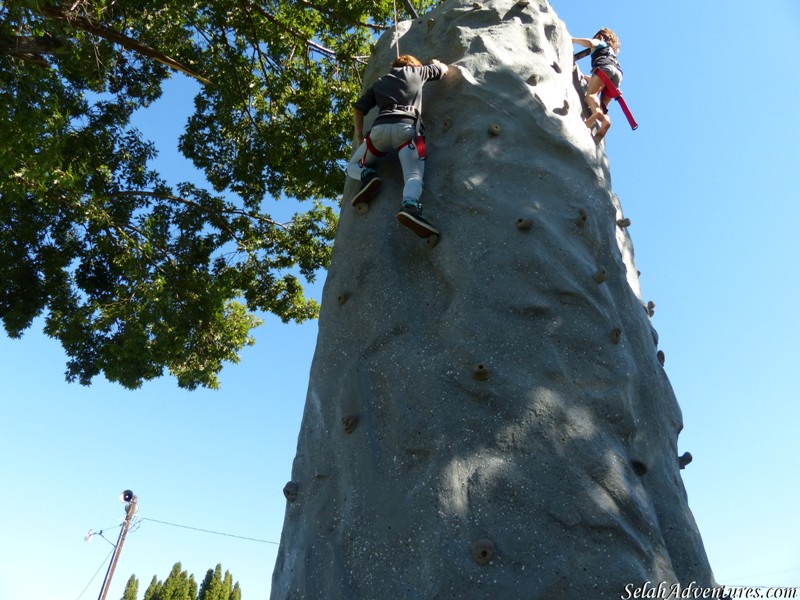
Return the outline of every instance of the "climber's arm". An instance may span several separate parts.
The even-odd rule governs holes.
[[[354,123],[359,146],[364,140],[363,130],[364,118],[364,113],[360,109],[356,108],[354,110]]]
[[[600,40],[593,38],[576,38],[572,37],[572,43],[580,45],[589,48],[593,49],[598,46],[601,42]]]

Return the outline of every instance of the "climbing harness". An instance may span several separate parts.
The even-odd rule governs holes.
[[[364,139],[366,143],[367,152],[371,152],[374,155],[379,158],[385,156],[387,153],[380,151],[376,148],[371,140],[369,132]],[[366,152],[365,155],[366,158]]]
[[[424,136],[418,135],[413,138],[408,140],[402,144],[398,147],[398,151],[402,149],[407,146],[412,150],[416,148],[419,161],[425,160],[427,157],[427,152],[424,140]]]
[[[638,126],[627,105],[622,95],[622,93],[614,84],[605,72],[601,68],[597,68],[594,73],[603,81],[604,87],[601,93],[601,102],[604,107],[606,105],[602,101],[602,97],[611,98],[617,100],[622,110],[632,129],[636,130]],[[574,54],[573,58],[576,62],[580,59],[591,54],[591,49],[587,48]]]
[[[397,149],[398,151],[409,145],[412,149],[416,148],[419,160],[425,160],[427,157],[427,153],[424,135],[425,127],[421,117],[420,111],[415,107],[411,105],[388,104],[380,108],[379,117],[382,115],[396,113],[406,113],[407,116],[414,119],[415,129],[415,133],[413,137],[402,144]],[[377,150],[370,140],[368,132],[365,140],[367,147],[367,151],[379,158],[387,154]]]
[[[416,129],[414,137],[401,145],[398,149],[399,150],[406,146],[411,146],[412,148],[416,145],[419,160],[425,160],[427,157],[427,153],[424,136],[425,127],[419,111],[413,106],[390,105],[386,110],[405,112],[413,114],[415,121],[415,127]]]
[[[603,82],[605,86],[600,97],[607,97],[617,100],[624,114],[630,125],[632,130],[636,130],[638,126],[625,101],[620,90],[617,88],[608,76],[603,70],[598,68],[595,73]]]

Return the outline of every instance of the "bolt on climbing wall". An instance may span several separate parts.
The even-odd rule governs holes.
[[[318,338],[295,461],[285,490],[288,507],[274,576],[272,598],[410,599],[431,598],[618,599],[626,584],[659,581],[713,586],[713,577],[679,475],[692,455],[678,457],[677,442],[682,420],[650,320],[655,304],[642,301],[627,220],[612,189],[607,156],[583,125],[567,29],[546,1],[448,1],[417,20],[399,24],[401,50],[427,62],[434,57],[452,66],[445,79],[423,89],[428,153],[422,202],[441,235],[430,245],[396,223],[403,182],[399,165],[391,157],[378,165],[384,185],[365,211],[350,206],[359,182],[347,180],[334,253],[324,291]],[[365,86],[386,72],[396,53],[392,32],[379,41],[365,74]]]

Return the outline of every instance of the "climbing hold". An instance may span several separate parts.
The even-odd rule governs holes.
[[[427,246],[431,249],[435,248],[437,245],[439,240],[439,236],[435,234],[429,235],[426,239]]]
[[[359,421],[359,417],[355,415],[349,415],[342,417],[342,421],[344,432],[348,434],[352,433],[356,428]]]
[[[569,106],[567,100],[564,100],[563,106],[559,108],[553,109],[554,113],[560,116],[565,116],[568,114]]]
[[[490,563],[493,557],[494,551],[494,544],[491,540],[485,539],[479,539],[472,544],[471,549],[471,554],[474,561],[482,566]]]
[[[288,502],[293,502],[297,499],[298,491],[298,485],[294,482],[290,481],[283,487],[283,493]]]
[[[650,300],[647,304],[647,312],[650,317],[654,316],[654,309],[656,305],[655,301]]]
[[[527,81],[528,85],[535,86],[538,84],[539,79],[538,75],[534,74],[527,79]]]
[[[490,135],[495,136],[499,136],[501,132],[500,126],[495,123],[491,125],[490,126],[488,130]]]
[[[429,31],[432,29],[435,23],[435,20],[433,19],[429,19],[427,23],[427,27]]]
[[[628,218],[624,218],[622,219],[618,219],[617,221],[617,225],[621,228],[626,228],[630,226],[632,221]]]
[[[553,62],[551,66],[554,70],[555,72],[559,74],[563,72],[557,62]]]
[[[520,217],[516,221],[516,225],[517,229],[522,230],[527,230],[531,229],[533,223],[533,219]]]
[[[657,358],[659,362],[662,367],[665,365],[665,355],[663,351],[659,350],[657,353]]]
[[[452,120],[449,118],[445,118],[442,123],[442,131],[445,132],[449,130],[452,126]]]
[[[337,296],[337,300],[340,306],[346,303],[348,299],[348,295],[346,293],[342,292]]]
[[[678,457],[678,463],[681,470],[685,468],[689,464],[692,462],[693,458],[692,454],[687,451],[682,454],[682,455]]]
[[[524,8],[528,6],[529,6],[530,2],[529,0],[518,0],[518,2],[516,3],[518,7]]]
[[[658,347],[659,341],[659,337],[658,333],[655,328],[654,329],[651,325],[651,332],[654,343],[656,347]]]
[[[604,267],[600,267],[593,275],[594,280],[598,283],[602,283],[608,279],[608,273]]]
[[[630,464],[633,470],[637,475],[641,476],[645,475],[648,471],[647,466],[643,462],[633,459]]]
[[[358,214],[362,215],[367,213],[369,211],[369,207],[368,203],[364,202],[360,202],[355,205],[356,211],[357,209]]]
[[[615,328],[611,330],[609,336],[609,340],[614,344],[620,344],[622,332],[620,328]]]
[[[584,227],[587,221],[588,217],[588,215],[584,209],[579,209],[579,215],[577,219],[576,218],[576,223],[578,227]]]
[[[473,9],[475,10],[479,10],[482,8],[482,4],[478,2],[474,2],[472,6]]]
[[[490,374],[490,370],[487,365],[480,363],[482,364],[478,364],[474,367],[473,374],[475,379],[480,381],[484,381],[489,379]]]

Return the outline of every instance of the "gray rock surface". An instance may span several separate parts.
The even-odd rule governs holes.
[[[434,249],[395,222],[403,180],[396,160],[380,164],[384,188],[364,215],[349,206],[358,184],[348,180],[334,255],[324,290],[319,332],[272,589],[272,599],[591,599],[620,598],[627,583],[657,582],[713,585],[713,578],[681,479],[676,440],[683,424],[680,411],[657,352],[657,339],[640,296],[631,243],[618,199],[613,194],[604,146],[596,146],[581,119],[581,100],[573,85],[572,46],[565,27],[545,0],[522,3],[504,0],[473,2],[449,1],[412,23],[401,23],[400,49],[426,61],[434,57],[457,67],[443,81],[427,84],[424,97],[429,153],[423,198],[426,215],[443,233]],[[366,85],[384,73],[396,54],[391,33],[381,39],[365,75]]]

